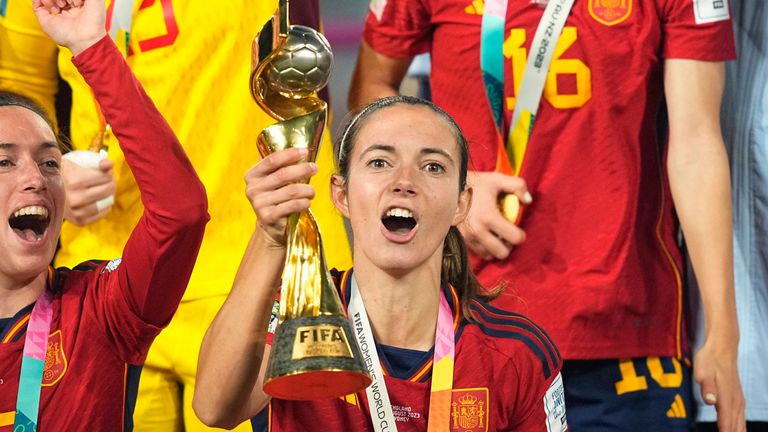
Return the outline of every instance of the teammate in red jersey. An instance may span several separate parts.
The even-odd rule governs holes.
[[[577,0],[567,15],[557,43],[532,47],[537,28],[550,29],[543,4],[564,8],[567,0],[384,0],[372,2],[351,95],[351,107],[395,93],[412,56],[429,50],[432,56],[431,83],[433,101],[452,115],[466,132],[473,162],[469,182],[475,190],[474,205],[461,229],[476,257],[474,268],[484,286],[504,282],[508,288],[495,304],[530,316],[550,334],[565,358],[563,370],[570,425],[583,430],[688,430],[692,419],[690,369],[685,363],[684,297],[681,282],[682,259],[677,242],[678,217],[706,306],[707,342],[694,359],[695,376],[711,404],[717,402],[722,429],[733,430],[742,423],[743,405],[735,363],[738,336],[733,295],[729,176],[718,120],[724,61],[734,57],[733,39],[727,1],[695,0]],[[516,178],[498,171],[498,133],[489,99],[497,102],[505,142],[514,110],[532,86],[524,86],[528,58],[538,59],[542,52],[553,53],[530,136]],[[533,197],[517,226],[503,218],[496,206],[497,194],[519,188],[523,178]],[[499,63],[501,84],[498,94],[486,93],[484,55]],[[489,46],[486,31],[495,18],[502,22],[498,46],[490,55],[480,47]],[[656,127],[665,97],[670,129]]]
[[[131,429],[131,410],[140,366],[153,339],[172,316],[180,300],[193,267],[208,216],[205,191],[173,133],[131,73],[112,41],[105,34],[105,3],[100,0],[73,1],[61,10],[47,2],[32,2],[42,27],[56,42],[72,50],[74,63],[89,84],[114,130],[139,185],[145,207],[144,214],[126,244],[122,260],[85,263],[73,270],[49,268],[60,232],[66,195],[60,170],[62,152],[50,122],[42,110],[23,97],[7,93],[0,94],[0,206],[8,224],[0,233],[0,344],[0,431],[23,430],[66,431],[118,431]]]
[[[286,251],[285,227],[288,214],[307,208],[315,192],[309,185],[295,183],[317,171],[313,164],[299,162],[305,153],[297,149],[271,154],[247,173],[247,192],[259,220],[230,295],[209,330],[203,343],[194,408],[204,422],[228,428],[253,415],[254,430],[356,430],[427,430],[428,423],[443,422],[444,430],[471,431],[509,430],[530,431],[567,430],[560,374],[560,355],[546,334],[526,318],[490,307],[479,298],[479,286],[467,263],[463,242],[456,226],[468,212],[472,191],[465,185],[468,160],[466,143],[457,125],[441,110],[428,102],[406,97],[395,97],[375,102],[350,121],[338,146],[338,175],[333,178],[330,192],[338,209],[349,219],[354,235],[355,272],[335,273],[338,287],[354,323],[364,357],[371,347],[381,360],[372,366],[385,384],[376,381],[367,391],[337,399],[307,402],[270,399],[262,392],[263,374],[271,347],[265,345],[270,317]],[[453,374],[446,375],[432,364],[447,365],[435,338],[446,331],[455,345]],[[449,382],[450,403],[439,413],[430,410],[435,382]],[[370,318],[371,342],[358,324],[361,314]],[[391,403],[376,404],[383,393],[388,393]],[[388,423],[386,413],[391,413],[392,424]]]

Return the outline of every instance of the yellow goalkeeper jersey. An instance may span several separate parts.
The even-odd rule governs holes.
[[[54,105],[54,99],[58,86],[56,63],[57,46],[42,32],[32,10],[30,2],[17,0],[0,0],[0,89],[23,94],[33,99],[44,107],[53,120],[55,120]]]
[[[259,159],[256,143],[258,132],[275,121],[259,109],[250,96],[251,44],[255,35],[277,7],[277,0],[208,2],[188,0],[136,0],[129,39],[122,31],[115,40],[127,53],[127,60],[137,77],[178,136],[207,190],[211,217],[191,280],[184,299],[189,300],[227,293],[255,224],[255,215],[245,195],[244,172]],[[116,201],[108,216],[82,229],[66,222],[62,229],[61,248],[56,257],[56,265],[72,266],[87,259],[109,259],[120,256],[127,238],[143,211],[139,192],[114,136],[108,133],[105,138],[117,183]],[[55,75],[48,66],[51,42],[45,39],[27,1],[9,0],[10,7],[0,22],[4,42],[0,54],[1,77],[8,73],[17,74],[18,82],[35,90],[37,82],[23,79],[35,76],[43,83],[44,99],[51,100],[50,86],[55,86]],[[333,168],[332,146],[327,132],[318,157],[319,173],[311,180],[318,193],[312,207],[321,228],[329,266],[347,268],[351,263],[351,254],[341,216],[330,201],[329,183]],[[72,88],[71,136],[75,149],[87,149],[102,127],[92,94],[71,63],[69,50],[61,48],[58,58],[59,72]],[[29,42],[14,48],[31,57],[40,56],[28,62],[41,71],[22,70],[14,71],[7,66],[15,61],[6,57],[6,40],[24,36]]]

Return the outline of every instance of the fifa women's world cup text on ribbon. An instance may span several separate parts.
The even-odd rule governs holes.
[[[372,378],[372,384],[366,389],[366,393],[373,426],[377,432],[397,431],[393,410],[373,336],[372,330],[356,280],[353,274],[352,279],[352,287],[348,309],[348,318],[355,330],[355,334],[363,356],[363,360]],[[455,350],[455,338],[452,313],[444,294],[441,294],[437,320],[430,399],[428,428],[429,432],[445,431],[449,429]]]

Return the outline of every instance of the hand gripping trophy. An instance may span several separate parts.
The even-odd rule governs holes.
[[[278,398],[300,400],[330,398],[354,393],[370,385],[371,379],[362,361],[359,348],[344,311],[327,267],[318,226],[310,210],[290,215],[287,226],[287,252],[282,278],[280,310],[280,325],[275,333],[265,379],[264,392]],[[332,65],[332,53],[327,40],[313,28],[288,24],[288,0],[280,0],[276,14],[261,30],[253,43],[253,62],[255,66],[251,78],[251,92],[258,105],[279,122],[264,129],[258,137],[258,148],[262,158],[273,152],[293,147],[308,148],[308,160],[315,160],[326,122],[327,106],[316,94],[326,85]]]

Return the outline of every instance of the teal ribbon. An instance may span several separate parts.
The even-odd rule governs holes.
[[[504,63],[503,50],[505,17],[495,16],[487,12],[483,14],[481,28],[481,41],[480,50],[482,77],[487,98],[498,130],[503,137],[504,105]]]
[[[29,432],[36,431],[39,411],[41,387],[45,362],[30,357],[24,356],[22,359],[21,371],[14,424],[13,432]]]

